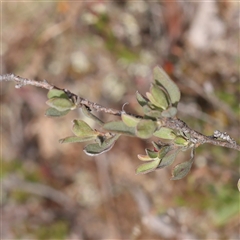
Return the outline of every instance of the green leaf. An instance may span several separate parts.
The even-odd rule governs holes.
[[[178,87],[170,78],[163,69],[159,67],[155,67],[154,70],[154,78],[157,84],[158,84],[164,87],[169,95],[170,99],[172,104],[178,103],[180,99],[181,95]]]
[[[146,95],[152,104],[157,107],[162,109],[166,109],[167,106],[165,106],[159,103],[153,96],[150,92],[146,92]]]
[[[103,128],[108,131],[113,132],[119,133],[122,134],[131,136],[135,136],[135,128],[131,127],[129,127],[126,125],[121,121],[111,121],[113,122],[109,122],[103,125]]]
[[[184,178],[189,172],[191,168],[193,161],[194,156],[194,152],[195,148],[192,148],[191,154],[191,158],[190,160],[179,164],[175,166],[172,172],[172,176],[171,180],[178,180]]]
[[[76,136],[84,138],[87,137],[96,137],[98,134],[98,132],[97,132],[90,127],[87,123],[82,120],[75,120],[77,119],[73,120],[73,124],[72,131]]]
[[[161,127],[158,131],[154,132],[154,134],[153,135],[160,138],[165,139],[167,139],[171,140],[176,138],[176,134],[174,133],[172,129],[164,127]]]
[[[151,137],[156,129],[157,128],[157,124],[156,122],[151,120],[146,120],[144,119],[142,120],[137,124],[136,129],[136,135],[140,138],[146,139]]]
[[[177,108],[175,107],[169,107],[169,108],[161,112],[161,116],[164,117],[175,117],[177,113]]]
[[[188,145],[189,141],[185,138],[182,136],[178,136],[174,139],[174,143],[181,146],[185,146]]]
[[[160,161],[160,159],[156,159],[158,160],[155,160],[151,162],[140,165],[136,170],[136,174],[143,174],[148,173],[154,171],[157,167]]]
[[[137,91],[136,93],[136,97],[138,102],[141,106],[143,106],[147,105],[149,101],[147,101],[149,100]]]
[[[166,145],[164,146],[159,150],[158,154],[158,158],[162,159],[170,150],[172,150],[170,145]]]
[[[52,108],[51,107],[47,109],[45,113],[46,116],[51,117],[60,117],[65,115],[71,110],[61,111],[56,110],[58,109]]]
[[[163,157],[161,162],[157,168],[163,168],[171,165],[174,161],[177,155],[180,150],[178,149],[175,150],[170,152],[170,151]]]
[[[49,99],[46,103],[48,105],[51,107],[52,107],[58,110],[58,111],[62,111],[71,110],[75,108],[75,107],[74,103],[67,99],[63,98],[53,98]]]
[[[101,126],[103,126],[104,122],[93,114],[92,115],[91,110],[89,110],[86,106],[82,105],[81,109],[82,109],[83,114],[87,117],[91,118],[93,120]]]
[[[129,127],[136,127],[137,123],[138,124],[141,119],[135,117],[127,114],[122,114],[121,117],[123,122]]]
[[[102,144],[100,146],[99,143],[90,144],[85,147],[84,150],[85,153],[90,156],[96,156],[105,152],[109,151],[114,145],[117,139],[118,139],[120,135],[116,134],[118,135],[114,135],[114,136],[104,140]]]
[[[150,157],[153,158],[157,158],[158,156],[158,152],[153,150],[147,149],[145,149],[146,154]]]
[[[162,108],[165,109],[167,108],[169,104],[168,102],[168,98],[166,94],[162,88],[161,90],[161,87],[155,84],[152,84],[150,91],[152,95],[153,99],[154,98],[158,105],[157,106]]]
[[[96,136],[84,137],[70,136],[59,140],[60,143],[73,143],[82,142],[94,140],[96,139]]]
[[[143,106],[143,111],[145,115],[153,118],[157,118],[161,117],[161,111],[159,110],[155,110],[151,109],[148,105],[144,105],[146,106]]]
[[[62,90],[53,88],[54,89],[49,90],[48,94],[47,95],[48,99],[55,98],[55,97],[58,98],[64,98],[68,99],[68,97],[66,93]]]

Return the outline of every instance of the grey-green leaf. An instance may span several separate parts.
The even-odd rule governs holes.
[[[74,103],[67,99],[63,98],[57,98],[55,97],[50,99],[45,103],[48,105],[51,107],[52,107],[58,110],[59,111],[63,111],[70,110],[74,109],[75,106]]]
[[[195,148],[192,148],[191,154],[191,158],[190,160],[179,164],[175,166],[172,172],[172,176],[171,180],[178,180],[184,178],[189,172],[191,168],[193,161],[194,156],[194,152]]]
[[[122,114],[121,117],[123,122],[129,127],[136,127],[137,123],[138,124],[141,119],[135,117],[127,114]]]
[[[155,84],[152,84],[150,91],[153,97],[157,103],[159,105],[156,105],[164,109],[166,109],[167,108],[169,104],[168,102],[168,98],[166,94],[162,88],[161,90],[161,87]]]
[[[154,171],[157,167],[160,161],[160,159],[157,159],[151,162],[146,163],[139,166],[136,170],[136,174],[143,174],[148,173]]]
[[[86,137],[84,137],[70,136],[59,140],[60,143],[73,143],[82,142],[94,140],[96,139],[96,136]]]
[[[164,158],[167,153],[171,150],[172,150],[171,146],[170,145],[166,145],[164,146],[159,150],[158,154],[158,158],[162,159],[163,158]]]
[[[163,157],[161,162],[158,166],[157,168],[163,168],[169,166],[173,163],[175,159],[177,154],[178,154],[179,150],[179,149],[174,150],[176,151],[170,151]]]
[[[131,127],[129,127],[121,121],[111,121],[113,122],[109,122],[103,125],[103,128],[108,131],[113,132],[119,133],[122,134],[131,136],[135,136],[135,128]]]
[[[150,101],[155,107],[163,109],[166,109],[167,106],[164,106],[157,101],[150,92],[146,92],[146,95]]]
[[[47,95],[48,99],[55,98],[55,97],[60,98],[67,98],[68,100],[68,97],[66,93],[62,90],[53,88],[54,89],[49,90],[48,94]]]
[[[85,116],[90,118],[100,125],[101,126],[103,126],[104,122],[96,116],[93,114],[92,113],[88,108],[87,110],[87,107],[83,105],[81,108],[83,113]]]
[[[169,95],[170,99],[172,104],[178,103],[180,99],[181,95],[178,87],[170,78],[163,69],[159,67],[155,67],[154,70],[154,78],[157,84],[159,84],[164,87]]]
[[[158,152],[153,150],[147,149],[145,149],[146,154],[150,157],[153,158],[157,158],[158,156]]]
[[[148,99],[141,94],[137,91],[136,93],[136,97],[138,102],[141,106],[144,106],[148,104]]]
[[[174,143],[177,145],[182,146],[187,146],[189,142],[187,139],[182,136],[178,136],[174,139]]]
[[[161,116],[164,117],[175,117],[177,113],[177,108],[175,107],[169,107],[169,108],[161,112]]]
[[[49,117],[60,117],[66,115],[70,110],[63,111],[59,111],[56,109],[51,107],[46,110],[45,115]]]
[[[151,137],[156,129],[157,127],[157,123],[155,121],[143,119],[144,120],[142,120],[137,124],[136,129],[136,135],[140,138],[146,139]]]
[[[109,151],[114,145],[116,141],[119,137],[120,135],[117,134],[112,137],[105,140],[103,142],[100,146],[99,143],[90,144],[85,147],[84,150],[85,153],[90,156],[96,156],[105,152]]]
[[[164,139],[168,139],[171,140],[176,138],[176,134],[174,133],[172,129],[164,127],[161,127],[160,129],[155,132],[154,133],[153,135],[160,138]]]
[[[82,120],[75,120],[77,119],[73,120],[73,124],[72,131],[76,136],[85,138],[86,137],[96,137],[98,134],[98,132],[97,132],[90,127],[87,123]]]
[[[144,105],[146,106],[143,106],[143,111],[145,115],[153,118],[157,118],[161,117],[161,111],[159,110],[155,110],[151,109],[148,105]]]

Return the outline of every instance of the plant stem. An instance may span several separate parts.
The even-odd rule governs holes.
[[[54,88],[64,91],[73,102],[80,108],[84,105],[89,109],[99,112],[101,111],[111,115],[121,116],[126,111],[122,111],[110,108],[107,108],[83,98],[78,96],[66,89],[62,89],[48,83],[46,80],[40,81],[33,80],[20,77],[13,74],[5,74],[0,76],[0,81],[12,81],[16,82],[16,88],[20,88],[26,85],[31,85],[36,87],[40,87],[45,89],[50,90]],[[220,136],[228,136],[225,138],[219,139],[213,136],[206,136],[188,127],[186,123],[181,120],[177,118],[162,118],[160,119],[162,126],[181,131],[186,134],[190,135],[190,140],[197,146],[207,143],[223,147],[234,149],[240,151],[240,147],[230,136],[225,133]],[[142,116],[137,116],[128,112],[127,114],[138,117],[138,118],[142,118]]]

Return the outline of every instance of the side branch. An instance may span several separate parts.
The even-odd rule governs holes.
[[[214,131],[214,135],[210,136],[206,136],[188,127],[186,123],[179,119],[175,118],[162,118],[161,120],[162,126],[177,130],[182,132],[185,134],[190,136],[190,140],[197,146],[207,143],[212,144],[218,146],[225,147],[233,149],[240,151],[240,147],[230,136],[225,133],[222,133],[218,131]],[[16,82],[15,88],[20,88],[27,85],[31,85],[36,87],[40,87],[45,89],[50,90],[54,88],[64,91],[68,96],[80,109],[83,105],[92,110],[99,112],[101,111],[112,115],[121,116],[125,111],[116,110],[111,108],[106,108],[96,103],[90,101],[81,97],[80,97],[66,89],[62,89],[48,83],[46,80],[40,81],[33,80],[20,77],[13,74],[5,74],[0,76],[0,81],[12,81]],[[137,116],[133,114],[129,113],[127,114],[141,118],[141,116]]]
[[[39,81],[23,78],[19,76],[17,76],[13,74],[3,74],[5,75],[0,75],[0,81],[12,81],[16,82],[15,88],[20,88],[27,85],[31,85],[36,87],[40,87],[45,89],[50,90],[54,88],[61,90],[63,90],[74,103],[77,103],[78,107],[81,107],[83,104],[92,110],[99,111],[97,112],[102,111],[106,113],[111,114],[118,116],[121,116],[122,112],[122,111],[117,110],[109,108],[106,108],[96,103],[90,101],[81,97],[80,97],[66,89],[63,89],[50,84],[45,80],[41,81]]]
[[[165,118],[166,119],[162,119],[162,122],[163,126],[177,130],[182,132],[187,135],[190,135],[190,140],[197,146],[207,143],[218,146],[234,149],[240,151],[240,145],[237,144],[228,134],[224,133],[222,133],[216,130],[212,136],[206,136],[188,127],[186,123],[179,119]]]

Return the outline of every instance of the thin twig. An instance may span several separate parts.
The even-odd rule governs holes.
[[[186,123],[179,119],[175,118],[162,118],[160,119],[162,126],[166,127],[183,132],[185,134],[190,136],[190,140],[196,147],[205,143],[213,144],[214,145],[234,149],[240,151],[240,147],[228,134],[220,132],[216,130],[212,136],[206,136],[188,127]],[[0,75],[0,81],[13,81],[17,83],[15,87],[20,88],[26,85],[30,85],[43,88],[50,90],[54,88],[59,89],[64,91],[72,101],[77,104],[77,107],[81,108],[83,105],[92,110],[99,112],[101,111],[112,115],[121,116],[125,111],[108,108],[102,106],[96,103],[90,101],[81,97],[80,97],[66,89],[62,89],[50,84],[45,80],[41,81],[37,81],[20,77],[13,74],[6,74],[4,75]],[[129,115],[135,116],[134,114]],[[137,117],[142,117],[140,116],[136,116]]]

